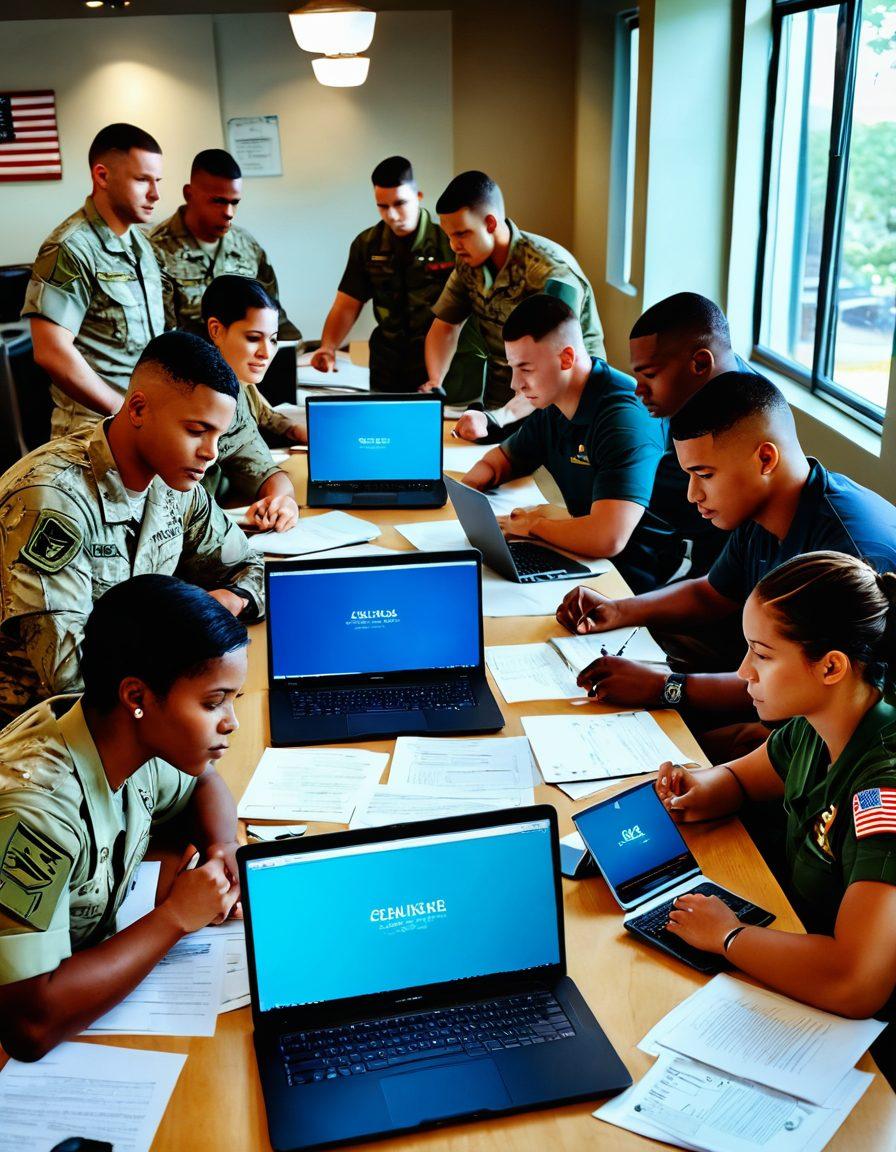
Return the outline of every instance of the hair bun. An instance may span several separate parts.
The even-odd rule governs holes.
[[[880,589],[883,594],[887,599],[891,607],[896,606],[896,572],[877,573],[877,582]]]

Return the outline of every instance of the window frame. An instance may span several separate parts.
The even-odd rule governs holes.
[[[758,245],[753,317],[753,359],[796,381],[811,393],[840,408],[879,433],[885,418],[884,410],[844,388],[833,379],[836,330],[836,301],[840,272],[855,88],[862,23],[862,0],[839,0],[828,162],[817,295],[815,334],[811,371],[761,342],[763,301],[769,221],[770,188],[775,115],[784,21],[795,14],[834,6],[832,0],[773,0],[771,53],[768,78]]]
[[[614,85],[612,110],[609,195],[607,229],[606,280],[619,290],[634,295],[638,290],[632,278],[632,261],[634,234],[634,194],[637,141],[637,75],[632,85],[631,56],[632,34],[637,31],[640,38],[640,15],[638,6],[619,11],[614,18]]]

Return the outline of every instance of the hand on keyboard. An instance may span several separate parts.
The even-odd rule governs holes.
[[[669,932],[693,947],[719,955],[724,955],[723,942],[728,933],[740,923],[738,915],[718,896],[707,896],[697,892],[690,892],[678,898],[671,909],[666,927]]]

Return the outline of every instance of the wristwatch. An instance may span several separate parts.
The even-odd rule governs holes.
[[[684,674],[673,672],[666,677],[661,694],[662,703],[668,707],[677,708],[681,707],[685,702],[687,678]]]

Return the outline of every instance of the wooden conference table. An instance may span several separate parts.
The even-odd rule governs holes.
[[[567,956],[570,974],[634,1078],[640,1078],[653,1062],[635,1046],[651,1026],[704,983],[706,978],[636,942],[623,931],[621,914],[602,880],[563,881]],[[189,1053],[153,1146],[153,1152],[266,1152],[269,1148],[264,1107],[253,1053],[251,1011],[248,1007],[219,1017],[214,1038],[116,1037],[112,1044]],[[411,1152],[418,1149],[484,1150],[577,1150],[590,1145],[609,1150],[647,1148],[645,1139],[591,1119],[594,1104],[585,1103],[437,1130],[370,1146]],[[710,826],[683,829],[689,844],[706,873],[776,914],[777,928],[800,931],[800,923],[740,823],[733,819]],[[237,707],[241,727],[219,769],[237,798],[245,789],[260,755],[268,743],[266,637],[263,623],[251,628],[250,669],[246,690]],[[880,1074],[828,1148],[842,1152],[860,1147],[866,1152],[893,1148],[896,1141],[896,1097]],[[551,617],[485,619],[485,644],[540,642],[563,631]],[[410,547],[393,525],[454,517],[450,504],[442,510],[363,512],[363,517],[383,526],[376,544],[403,550]],[[520,716],[577,712],[567,701],[506,705],[492,682],[506,721],[502,736],[522,735]],[[698,746],[676,712],[656,712],[659,723],[686,754],[705,764]],[[591,801],[574,803],[555,787],[540,786],[535,798],[558,809],[561,836],[572,830],[571,813]],[[293,455],[284,467],[292,475],[300,505],[305,497],[305,455]],[[594,586],[609,596],[626,594],[626,586],[615,570],[593,580]],[[362,745],[376,751],[392,751],[393,740]],[[313,825],[308,833],[335,830],[333,825]],[[866,1055],[859,1067],[874,1071],[874,1063]],[[558,601],[569,584],[558,584]]]

